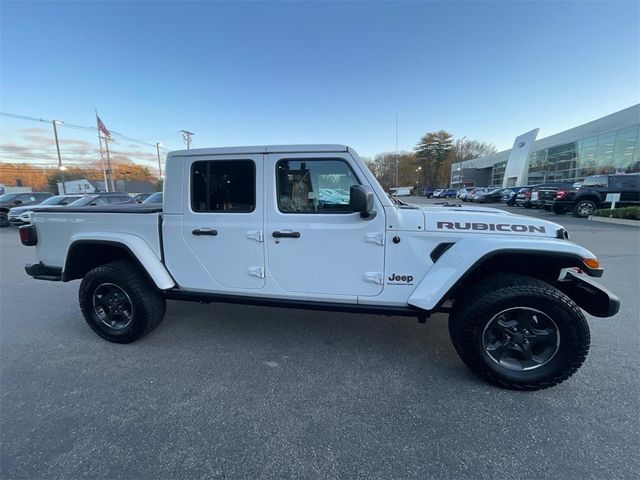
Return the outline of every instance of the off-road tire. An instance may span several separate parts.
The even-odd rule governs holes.
[[[586,218],[597,209],[597,204],[590,200],[578,200],[575,205],[573,211],[574,216],[581,218]]]
[[[538,390],[554,386],[564,381],[573,375],[583,363],[587,356],[590,344],[590,330],[581,309],[568,297],[550,284],[534,278],[513,274],[502,274],[485,280],[482,284],[465,291],[465,300],[455,302],[449,320],[449,329],[452,342],[461,359],[470,370],[486,381],[499,387],[517,390]],[[532,370],[511,370],[492,360],[483,344],[483,334],[489,322],[500,312],[513,307],[531,308],[540,311],[551,318],[559,331],[559,343],[555,353],[546,364]]]
[[[8,220],[8,214],[5,212],[0,212],[0,228],[4,228],[10,226],[10,222]]]
[[[116,261],[93,269],[84,276],[79,289],[79,302],[80,308],[87,323],[96,334],[109,341],[116,343],[131,343],[150,332],[160,324],[166,311],[166,300],[162,294],[138,266],[128,261]],[[130,322],[125,328],[115,330],[101,321],[94,305],[94,294],[100,285],[114,285],[126,293],[132,307],[132,314]]]

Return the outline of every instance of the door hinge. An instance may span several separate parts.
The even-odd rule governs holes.
[[[373,283],[382,285],[383,283],[383,276],[381,272],[365,272],[364,275],[364,281],[369,283]]]
[[[263,231],[261,230],[251,230],[247,232],[247,238],[255,240],[259,242],[263,242],[264,241],[263,236]]]
[[[255,277],[260,278],[264,278],[265,276],[263,267],[249,267],[248,270],[248,274]]]
[[[385,238],[384,233],[367,233],[365,237],[365,241],[369,243],[374,243],[383,246],[385,242]]]

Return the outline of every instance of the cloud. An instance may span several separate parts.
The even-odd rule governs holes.
[[[23,134],[43,134],[49,132],[50,129],[47,129],[43,127],[32,127],[28,128],[22,128],[17,130]]]

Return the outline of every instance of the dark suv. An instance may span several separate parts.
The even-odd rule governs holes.
[[[11,208],[18,206],[36,205],[53,196],[53,194],[48,192],[29,192],[27,193],[8,193],[0,196],[0,227],[5,227],[9,226],[8,213]]]
[[[555,213],[562,214],[571,211],[575,216],[583,218],[592,214],[595,209],[611,206],[611,201],[606,199],[608,194],[621,194],[616,203],[616,207],[633,206],[640,206],[640,174],[616,174],[614,175],[598,175],[587,177],[579,188],[558,189],[552,208]]]

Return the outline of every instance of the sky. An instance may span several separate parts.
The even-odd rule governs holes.
[[[455,136],[494,143],[500,150],[510,148],[516,135],[540,127],[539,139],[640,102],[640,2],[592,1],[558,2],[232,2],[0,2],[0,108],[2,112],[65,122],[60,128],[62,154],[73,159],[97,147],[97,134],[72,128],[66,125],[95,126],[95,108],[108,128],[146,143],[116,139],[113,148],[152,165],[157,141],[167,149],[184,149],[179,129],[194,131],[193,147],[304,143],[338,143],[351,145],[364,157],[395,150],[395,120],[397,114],[399,150],[410,150],[425,132],[444,128]],[[31,159],[55,161],[51,124],[0,116],[0,161]]]

